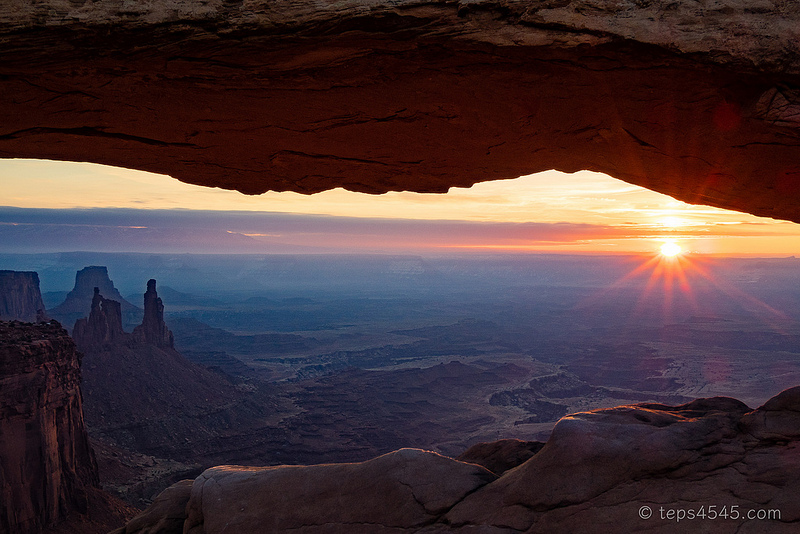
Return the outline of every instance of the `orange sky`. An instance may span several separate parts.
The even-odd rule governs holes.
[[[371,218],[465,221],[496,223],[565,223],[589,225],[579,239],[527,242],[524,238],[479,240],[456,238],[448,246],[439,242],[438,247],[499,251],[504,250],[566,252],[654,252],[667,240],[674,240],[687,252],[745,255],[800,255],[800,225],[703,206],[693,206],[598,173],[582,172],[570,175],[552,171],[511,180],[480,183],[468,189],[454,188],[446,195],[407,193],[393,193],[377,196],[346,192],[340,189],[309,196],[292,193],[269,193],[258,196],[248,196],[235,192],[189,185],[165,176],[99,165],[30,160],[0,160],[0,205],[27,208],[114,208],[255,211]]]

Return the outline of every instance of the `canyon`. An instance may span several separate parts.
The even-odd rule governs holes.
[[[625,531],[676,532],[678,528],[716,532],[794,532],[800,520],[798,442],[800,388],[788,389],[755,410],[731,398],[698,399],[680,406],[640,404],[571,415],[560,420],[546,444],[532,456],[516,456],[525,444],[486,444],[472,452],[469,464],[417,449],[403,449],[362,463],[258,468],[219,466],[205,471],[193,481],[183,481],[166,490],[149,509],[114,534],[159,533],[287,532],[368,533],[407,532],[552,533]],[[519,462],[510,470],[496,474],[477,464],[496,462],[502,456]]]
[[[0,452],[0,532],[18,534],[38,533],[55,526],[62,529],[74,528],[76,532],[97,533],[108,531],[109,526],[131,516],[134,509],[100,490],[97,463],[88,439],[82,406],[80,356],[67,332],[57,322],[24,323],[16,321],[2,321],[0,325]]]
[[[0,157],[88,161],[161,173],[191,183],[257,194],[269,190],[311,193],[337,187],[369,193],[404,190],[434,192],[546,170],[594,170],[686,200],[800,223],[800,15],[788,2],[609,2],[604,0],[465,2],[374,1],[266,3],[260,0],[150,1],[8,0],[0,8]],[[62,326],[48,320],[34,274],[1,272],[3,306],[0,326],[1,532],[37,532],[76,520],[85,533],[131,516],[132,510],[102,493],[83,415],[98,434],[98,457],[120,480],[140,475],[143,464],[179,480],[119,532],[255,532],[268,520],[273,531],[326,532],[555,532],[627,530],[675,531],[677,510],[725,506],[726,520],[701,524],[711,532],[791,532],[799,521],[798,388],[786,389],[755,409],[732,398],[712,396],[684,402],[709,384],[691,384],[698,363],[658,358],[654,348],[617,344],[568,361],[572,372],[557,374],[554,362],[536,363],[557,377],[553,383],[526,375],[513,366],[484,367],[479,358],[408,370],[407,348],[343,350],[304,365],[284,398],[193,364],[175,351],[154,284],[148,284],[143,313],[102,283],[81,284],[80,306],[50,310],[72,321],[93,312],[72,331],[85,354],[85,406],[80,391],[80,358]],[[488,441],[461,461],[420,449],[381,450],[414,424],[412,413],[449,414],[462,401],[453,395],[478,377],[485,382],[472,392],[494,410],[513,410],[490,423],[544,430],[537,418],[557,421],[545,445]],[[243,439],[242,463],[262,461],[264,451],[315,464],[333,436],[346,444],[326,458],[350,463],[300,466],[211,467],[198,475],[201,465],[221,458],[225,440]],[[469,434],[449,443],[421,436],[458,457],[457,447],[487,432],[471,398],[459,420],[437,419],[443,429],[468,426]],[[637,404],[599,409],[541,399],[552,393],[626,395]],[[669,328],[688,339],[700,330],[719,357],[719,339],[739,322],[715,329],[696,319]],[[408,377],[439,385],[446,394],[431,406],[409,394]],[[288,380],[298,371],[271,354],[258,372]],[[347,367],[353,361],[375,361],[387,353],[396,358],[391,374]],[[792,378],[794,353],[783,346],[774,351],[775,366]],[[425,349],[449,344],[447,335],[432,342],[418,326],[392,336],[416,336]],[[599,356],[604,374],[617,380],[609,390],[588,382],[598,371],[590,356]],[[639,402],[629,391],[646,387],[647,398],[666,392],[679,402]],[[396,427],[375,427],[375,406],[388,411]],[[358,408],[352,419],[326,417],[344,405]],[[638,357],[662,367],[627,374]],[[173,410],[190,408],[182,423],[163,414],[169,401]],[[130,493],[139,499],[154,486],[145,478]],[[304,340],[268,333],[281,347]],[[92,511],[114,515],[111,522],[93,524]],[[753,355],[727,346],[743,366]],[[144,315],[144,323],[130,335],[122,329]],[[203,356],[242,369],[223,354]],[[395,396],[375,400],[388,386]],[[133,417],[133,425],[117,425],[122,417]]]

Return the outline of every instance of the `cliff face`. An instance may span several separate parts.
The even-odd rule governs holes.
[[[0,321],[16,320],[26,322],[35,322],[47,319],[40,291],[38,274],[34,272],[21,272],[5,270],[0,270]]]
[[[188,182],[255,193],[276,189],[309,193],[339,187],[372,193],[399,190],[439,192],[485,180],[511,178],[548,169],[598,171],[687,200],[800,221],[797,193],[800,189],[800,13],[788,3],[722,0],[706,4],[688,0],[619,2],[609,0],[424,2],[418,1],[283,2],[211,0],[125,1],[9,0],[0,7],[0,156],[97,162],[164,173]]]
[[[731,398],[699,399],[681,406],[642,404],[570,415],[559,421],[546,445],[527,459],[516,446],[503,443],[471,449],[474,461],[497,463],[505,448],[510,462],[502,461],[503,468],[518,466],[497,477],[482,467],[414,450],[403,450],[359,464],[257,468],[225,466],[208,469],[190,485],[184,481],[163,494],[151,508],[129,524],[125,534],[164,534],[175,532],[210,534],[232,531],[257,532],[266,525],[270,532],[363,534],[381,532],[529,534],[589,532],[747,532],[796,533],[800,511],[800,386],[783,392],[755,411]]]
[[[57,323],[26,324],[17,322],[0,322],[0,532],[18,534],[37,532],[64,519],[72,511],[87,512],[87,489],[98,484],[97,468],[84,425],[80,387],[81,375],[79,355],[72,340]]]
[[[144,493],[151,484],[162,486],[174,480],[176,472],[197,471],[199,463],[208,466],[232,449],[252,449],[269,437],[260,435],[273,402],[267,393],[239,389],[225,377],[189,361],[173,348],[173,337],[163,320],[164,306],[156,291],[156,280],[149,280],[144,298],[145,319],[130,334],[122,330],[120,303],[103,297],[96,289],[89,318],[76,321],[73,336],[84,355],[84,393],[86,418],[98,447],[98,456],[104,471],[103,485],[132,499],[152,497]],[[152,479],[132,481],[129,473],[119,465],[124,455],[151,455],[168,461],[169,469],[152,468]]]

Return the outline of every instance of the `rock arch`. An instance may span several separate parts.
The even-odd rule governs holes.
[[[439,192],[485,180],[511,178],[543,170],[594,170],[686,200],[800,222],[800,19],[780,1],[753,10],[733,0],[716,1],[713,8],[689,1],[620,3],[603,0],[523,2],[356,1],[331,3],[210,0],[128,1],[45,0],[39,3],[11,0],[0,7],[0,157],[26,157],[95,162],[165,173],[187,182],[256,193],[274,189],[311,193],[339,186],[370,193],[400,190]]]

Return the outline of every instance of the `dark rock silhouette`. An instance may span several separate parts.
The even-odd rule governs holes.
[[[133,332],[133,337],[138,341],[155,345],[161,347],[173,348],[174,344],[173,334],[166,326],[164,319],[164,306],[156,291],[156,279],[150,279],[147,284],[147,289],[144,295],[144,317],[141,325],[135,328]]]
[[[104,298],[100,293],[99,288],[95,287],[89,317],[80,319],[75,323],[72,336],[80,350],[87,350],[100,345],[122,341],[126,337],[122,325],[120,302]]]
[[[462,454],[455,458],[459,461],[481,465],[496,474],[501,475],[507,471],[522,464],[543,448],[546,443],[537,441],[526,441],[515,439],[504,439],[498,441],[475,444]]]
[[[48,320],[40,290],[38,274],[34,272],[24,272],[5,270],[0,270],[0,320],[16,320],[26,322],[42,322]]]
[[[80,355],[66,331],[57,322],[33,324],[14,322],[0,322],[0,532],[22,534],[38,532],[65,519],[72,512],[86,513],[88,506],[88,489],[98,484],[97,464],[89,444],[82,411]]]
[[[143,533],[148,532],[163,534],[183,534],[183,527],[186,516],[186,507],[191,494],[193,480],[186,479],[176,483],[162,491],[153,501],[147,510],[133,518],[128,524],[109,534]]]
[[[545,446],[525,462],[497,478],[477,466],[419,451],[402,450],[359,464],[256,468],[225,466],[210,469],[194,480],[188,499],[185,480],[163,496],[172,503],[145,511],[136,527],[123,531],[127,534],[181,532],[151,527],[167,521],[176,526],[175,512],[186,502],[183,533],[210,534],[225,533],[232,524],[240,532],[370,533],[397,532],[442,533],[595,533],[648,531],[667,532],[690,531],[795,533],[800,513],[800,386],[784,391],[754,411],[735,399],[720,397],[696,400],[683,405],[639,404],[570,415],[560,420]],[[676,511],[703,508],[707,517],[712,504],[719,520],[676,525]],[[509,444],[502,442],[482,448],[500,450]]]
[[[88,266],[76,273],[75,283],[74,287],[67,295],[64,302],[50,310],[53,317],[68,325],[74,324],[77,319],[87,317],[92,307],[96,295],[95,288],[106,299],[116,301],[119,306],[123,319],[128,320],[140,314],[141,310],[123,298],[109,277],[107,267],[103,266]]]
[[[0,38],[4,44],[0,113],[3,155],[94,162],[152,171],[193,183],[254,193],[287,190],[309,193],[337,187],[372,193],[407,190],[439,192],[485,180],[511,178],[549,169],[599,171],[686,200],[800,222],[798,160],[800,46],[797,37],[800,13],[789,0],[759,2],[724,0],[707,5],[691,1],[612,2],[607,0],[424,2],[401,0],[342,3],[299,0],[281,4],[281,9],[256,8],[264,3],[235,0],[196,1],[49,0],[0,2]]]
[[[193,476],[203,467],[212,465],[231,448],[259,450],[262,442],[269,439],[268,433],[261,434],[268,408],[274,404],[272,397],[255,386],[243,387],[225,375],[191,362],[173,348],[173,337],[163,320],[164,306],[156,291],[156,280],[150,280],[144,295],[145,315],[141,324],[130,333],[123,332],[120,302],[103,297],[99,288],[95,288],[89,317],[76,321],[73,334],[80,350],[84,352],[84,384],[85,414],[96,441],[100,462],[109,474],[103,481],[103,485],[136,505],[153,497],[151,487],[161,488],[178,479]],[[131,475],[130,466],[139,463],[142,470],[135,477]]]

